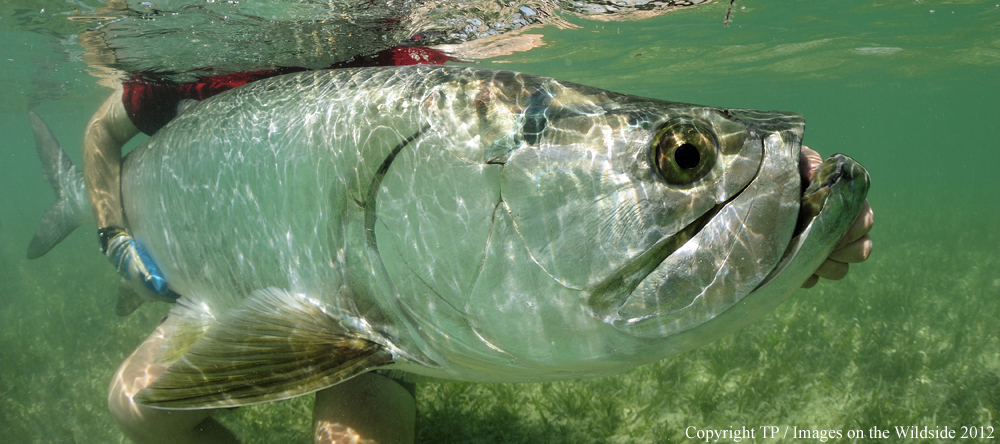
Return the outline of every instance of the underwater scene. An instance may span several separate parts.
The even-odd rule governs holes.
[[[923,442],[995,442],[1000,432],[1000,236],[1000,5],[995,1],[898,0],[650,2],[646,1],[495,3],[496,26],[467,26],[479,19],[447,14],[448,1],[427,9],[426,28],[382,27],[375,37],[355,33],[345,54],[315,54],[253,42],[320,39],[326,29],[308,18],[328,1],[241,2],[263,18],[278,16],[278,4],[306,5],[295,18],[302,28],[269,21],[229,24],[217,1],[139,2],[89,0],[8,0],[0,3],[0,85],[0,307],[0,441],[12,443],[129,443],[108,412],[108,388],[115,370],[160,323],[171,307],[163,303],[144,304],[128,316],[116,316],[119,278],[99,249],[93,223],[80,227],[45,256],[28,261],[25,254],[37,226],[56,196],[44,178],[27,112],[43,117],[75,165],[81,165],[81,142],[88,119],[110,93],[108,72],[162,68],[181,78],[209,65],[235,71],[260,68],[267,58],[282,66],[321,67],[367,53],[366,43],[382,38],[402,40],[418,34],[456,55],[448,64],[518,71],[642,97],[722,107],[791,111],[806,116],[803,144],[824,154],[843,153],[862,163],[872,178],[868,197],[875,216],[871,258],[851,266],[846,278],[799,290],[763,319],[717,341],[614,376],[541,383],[422,382],[416,385],[416,443]],[[245,443],[311,442],[313,394],[292,399],[217,411],[214,417]],[[116,21],[125,6],[139,12],[118,23],[122,37],[176,4],[203,4],[215,15],[185,24],[200,30],[199,42],[232,38],[236,53],[177,44],[179,31],[154,27],[96,49],[87,31]],[[463,45],[509,36],[510,45]]]

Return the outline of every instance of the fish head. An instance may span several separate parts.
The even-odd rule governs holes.
[[[867,173],[851,159],[841,163],[855,174],[823,173],[821,195],[804,207],[800,158],[804,121],[800,114],[717,108],[642,99],[603,92],[600,99],[560,99],[558,95],[534,117],[526,110],[525,127],[534,130],[530,146],[512,152],[503,169],[502,196],[534,263],[561,285],[585,294],[584,310],[628,336],[655,340],[672,337],[709,324],[753,294],[768,279],[774,279],[778,265],[800,260],[792,239],[802,242],[803,228],[825,212],[845,213],[823,233],[805,233],[823,246],[809,250],[812,256],[825,258],[859,212],[867,190]],[[680,341],[673,351],[692,348],[721,335],[701,333],[696,339]],[[821,202],[834,196],[850,203],[828,211]],[[743,326],[753,320],[744,318],[729,324]],[[713,332],[729,332],[735,329],[718,325]],[[816,267],[794,284],[797,289]]]

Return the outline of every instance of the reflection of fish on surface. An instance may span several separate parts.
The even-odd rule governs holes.
[[[479,59],[504,55],[542,45],[541,27],[576,28],[567,18],[574,16],[603,21],[638,20],[701,4],[706,0],[592,0],[584,2],[553,0],[527,0],[519,2],[484,0],[399,2],[390,0],[305,2],[298,0],[274,0],[267,2],[206,2],[202,0],[173,0],[169,2],[112,2],[92,13],[75,15],[72,19],[93,21],[98,24],[80,33],[79,41],[86,50],[85,62],[113,77],[126,73],[157,73],[177,82],[188,82],[199,76],[289,67],[318,69],[376,54],[402,42],[406,45],[433,46],[456,58]]]
[[[315,71],[266,79],[195,104],[129,155],[122,171],[125,211],[132,231],[159,264],[181,299],[170,314],[179,319],[158,359],[171,368],[135,398],[139,403],[166,408],[208,408],[284,399],[318,390],[372,369],[392,369],[426,377],[478,381],[540,381],[614,374],[714,340],[762,317],[802,284],[833,249],[859,212],[868,189],[868,173],[850,158],[836,154],[826,160],[803,198],[798,162],[804,121],[798,114],[703,107],[624,95],[545,78],[501,71],[455,67],[408,67]]]

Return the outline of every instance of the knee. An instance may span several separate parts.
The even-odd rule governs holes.
[[[411,392],[397,381],[375,373],[366,373],[317,393],[314,409],[314,443],[348,442],[347,437],[358,442],[371,442],[404,444],[413,442],[415,426],[415,401]]]
[[[152,360],[142,359],[142,346],[138,351],[125,361],[115,374],[109,389],[108,404],[112,416],[124,435],[133,441],[147,443],[237,443],[237,439],[225,428],[210,418],[211,410],[175,410],[151,408],[134,403],[133,396],[150,384],[167,368],[163,365],[151,364]]]
[[[150,408],[136,404],[133,400],[133,396],[153,381],[162,371],[159,366],[137,359],[138,350],[117,369],[110,384],[108,398],[108,407],[113,418],[123,432],[131,438],[135,438],[144,429],[143,425],[151,414]]]

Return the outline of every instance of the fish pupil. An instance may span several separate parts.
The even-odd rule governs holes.
[[[686,170],[694,168],[699,165],[701,156],[696,147],[686,142],[675,150],[674,156],[676,164],[682,169]]]

